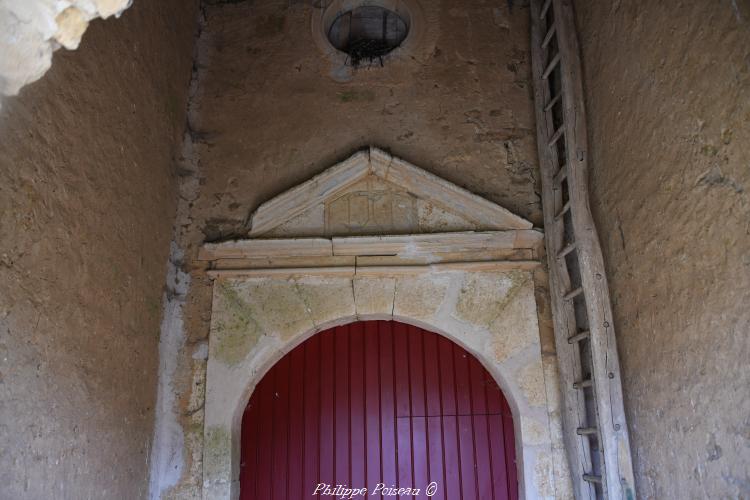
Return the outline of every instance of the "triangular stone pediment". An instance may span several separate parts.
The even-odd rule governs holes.
[[[250,238],[326,237],[368,235],[384,235],[529,229],[533,224],[502,207],[377,148],[371,148],[356,154],[307,181],[279,195],[260,206],[252,216]]]

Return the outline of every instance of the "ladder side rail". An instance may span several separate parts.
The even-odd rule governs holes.
[[[555,190],[554,177],[556,168],[560,165],[556,149],[548,147],[548,142],[554,131],[554,124],[551,117],[551,109],[545,109],[552,98],[547,82],[543,78],[546,50],[541,47],[545,29],[540,18],[541,0],[532,0],[531,5],[531,41],[538,151],[539,155],[545,227],[545,236],[550,277],[550,290],[558,365],[561,375],[563,434],[576,499],[596,499],[594,484],[584,481],[584,476],[592,469],[590,443],[586,437],[576,434],[576,429],[587,425],[585,399],[582,391],[575,389],[572,383],[581,374],[581,365],[577,347],[569,344],[568,339],[577,334],[576,322],[572,305],[563,299],[571,286],[569,277],[564,268],[566,262],[556,259],[563,241],[563,224],[556,222],[557,205],[561,205],[562,194],[560,189]]]
[[[621,379],[612,312],[602,252],[589,204],[588,187],[588,149],[584,97],[579,50],[574,18],[572,0],[553,0],[553,6],[556,16],[559,49],[561,57],[563,112],[566,129],[565,134],[572,218],[577,247],[580,271],[589,321],[591,340],[594,385],[603,456],[604,487],[605,497],[611,499],[634,499],[635,495],[631,453],[623,402]]]

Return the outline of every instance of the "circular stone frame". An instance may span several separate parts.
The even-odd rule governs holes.
[[[408,30],[406,37],[401,44],[383,56],[384,61],[408,57],[413,54],[421,42],[425,32],[425,17],[424,12],[418,0],[333,0],[325,7],[314,13],[312,17],[312,34],[314,42],[318,47],[330,60],[335,67],[346,67],[350,55],[334,47],[328,37],[328,33],[334,21],[341,15],[356,8],[369,6],[378,7],[394,12],[406,23]]]

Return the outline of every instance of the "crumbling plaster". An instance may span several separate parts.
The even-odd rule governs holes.
[[[39,79],[51,66],[53,52],[61,47],[71,50],[77,49],[90,21],[97,18],[119,17],[122,12],[130,6],[132,0],[0,0],[0,96],[16,95],[22,87]]]

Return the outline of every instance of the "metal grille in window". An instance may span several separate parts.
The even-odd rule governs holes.
[[[349,55],[351,65],[356,67],[366,62],[370,64],[376,63],[382,65],[384,56],[399,46],[404,40],[408,33],[408,25],[397,13],[378,6],[362,6],[340,14],[333,22],[328,33],[328,37],[333,46]]]

